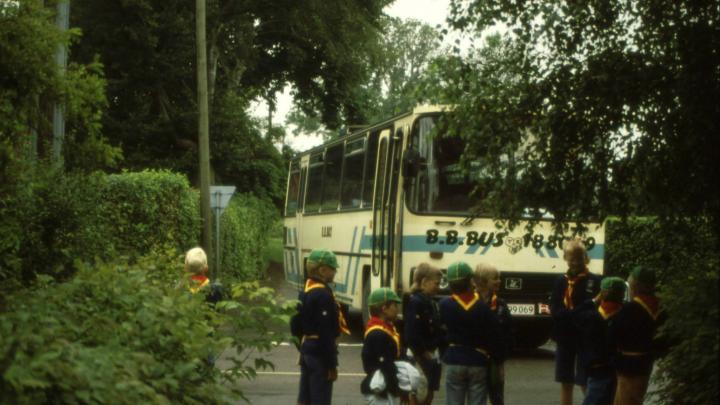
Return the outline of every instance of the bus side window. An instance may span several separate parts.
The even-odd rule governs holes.
[[[298,205],[298,198],[300,190],[300,173],[297,167],[297,163],[293,163],[289,177],[287,194],[287,198],[285,210],[285,215],[290,216],[294,215],[297,211]]]
[[[306,181],[307,175],[307,168],[303,167],[300,172],[300,178],[299,182],[300,186],[299,191],[297,203],[298,209],[301,213],[303,211],[305,199]]]
[[[378,140],[380,131],[376,131],[369,134],[366,151],[365,170],[364,185],[362,197],[363,207],[372,207],[373,190],[375,174]]]
[[[322,152],[311,156],[310,161],[308,177],[308,182],[306,194],[304,212],[315,212],[319,211],[322,196],[323,166],[323,162],[322,160],[323,156]]]
[[[343,143],[327,148],[325,156],[323,180],[323,186],[322,211],[325,212],[337,211],[339,206],[341,174],[343,153]]]
[[[365,155],[364,150],[364,137],[347,143],[345,151],[342,186],[341,203],[341,208],[360,208],[363,186],[363,163]]]

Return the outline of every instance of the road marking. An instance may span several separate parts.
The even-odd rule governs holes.
[[[339,343],[339,345],[337,346],[344,347],[361,347],[364,345],[361,343]],[[273,345],[278,346],[290,346],[292,345],[290,343],[286,342],[276,343],[278,342],[272,342]]]
[[[260,375],[271,375],[294,376],[299,376],[301,372],[285,372],[281,371],[269,372],[260,372],[260,371],[255,374]],[[338,373],[339,378],[340,377],[365,377],[366,375],[367,374],[361,373]]]

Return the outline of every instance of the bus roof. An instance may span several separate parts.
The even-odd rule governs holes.
[[[292,159],[295,160],[304,155],[315,153],[331,145],[342,142],[349,138],[356,136],[375,130],[382,129],[393,122],[411,115],[440,112],[450,109],[451,107],[447,105],[419,105],[414,107],[411,111],[402,113],[380,122],[374,123],[337,138],[331,140],[307,150],[299,153]]]

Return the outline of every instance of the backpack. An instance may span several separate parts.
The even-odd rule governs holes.
[[[303,302],[304,294],[301,294],[301,300],[297,303],[296,308],[296,312],[290,319],[290,331],[293,338],[293,342],[299,351],[301,341],[304,334],[303,327],[303,319],[302,314]]]

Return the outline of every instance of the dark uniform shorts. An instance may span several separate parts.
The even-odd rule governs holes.
[[[577,385],[585,386],[587,382],[587,378],[583,369],[578,360],[578,346],[573,342],[558,342],[556,347],[555,356],[555,381],[563,383],[573,383]]]

